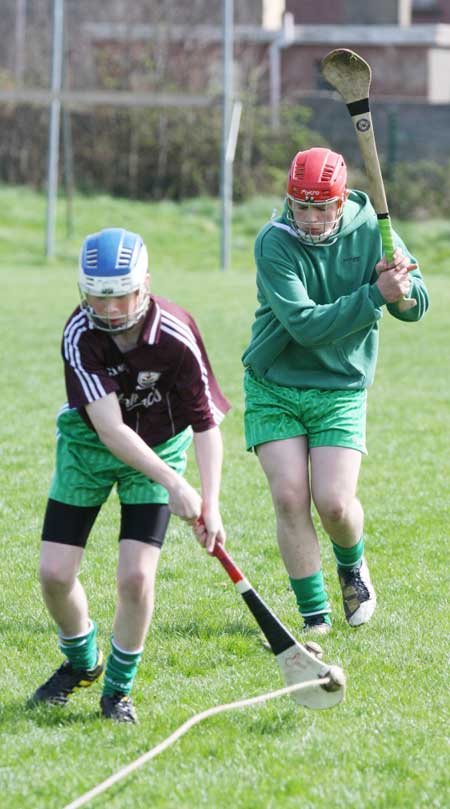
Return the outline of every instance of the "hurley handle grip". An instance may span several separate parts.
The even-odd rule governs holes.
[[[392,261],[395,249],[393,234],[390,216],[389,214],[377,219],[382,242],[383,252],[388,262]],[[402,312],[407,311],[416,305],[416,299],[402,296],[397,302],[398,309]],[[413,264],[411,268],[416,268]]]
[[[384,218],[377,219],[382,242],[383,252],[388,262],[392,261],[395,249],[393,234],[390,216],[388,215]]]

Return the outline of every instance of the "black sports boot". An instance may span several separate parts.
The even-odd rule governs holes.
[[[112,695],[102,695],[100,702],[102,717],[125,723],[137,723],[137,715],[130,696],[117,692]]]
[[[347,569],[338,567],[338,573],[342,594],[344,608],[347,621],[353,627],[361,625],[368,622],[371,618],[375,610],[376,604],[376,595],[371,580],[367,564],[363,556],[361,564],[357,566]]]
[[[39,687],[29,701],[30,704],[34,704],[45,703],[55,705],[65,706],[75,690],[89,687],[101,677],[104,671],[103,654],[99,651],[97,663],[95,667],[91,669],[74,669],[71,663],[67,660],[59,667],[43,685]]]
[[[304,621],[303,632],[312,632],[316,634],[327,634],[331,631],[332,627],[330,622],[326,620],[325,614],[321,613],[313,615],[304,617]]]

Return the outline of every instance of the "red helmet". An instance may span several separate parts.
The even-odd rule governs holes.
[[[292,200],[312,202],[323,202],[333,199],[345,200],[347,177],[346,165],[342,156],[326,148],[316,147],[305,151],[298,152],[294,158],[291,165],[288,178],[287,195]]]

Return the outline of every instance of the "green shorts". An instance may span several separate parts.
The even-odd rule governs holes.
[[[168,492],[162,485],[151,480],[141,473],[133,469],[116,458],[99,439],[96,433],[87,426],[76,409],[64,409],[58,415],[57,424],[56,466],[49,493],[50,498],[70,505],[83,506],[97,506],[103,504],[116,483],[120,502],[126,504],[141,504],[146,503],[167,504],[169,499]],[[190,427],[172,438],[152,448],[155,453],[174,470],[180,474],[184,473],[186,466],[186,452],[192,440],[192,431]]]
[[[303,389],[281,386],[258,377],[247,368],[244,379],[245,403],[245,414],[244,418],[246,444],[248,451],[262,443],[305,435],[308,439],[309,447],[336,446],[354,449],[367,454],[365,439],[367,390],[335,390]]]

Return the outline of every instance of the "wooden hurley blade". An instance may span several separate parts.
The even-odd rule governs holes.
[[[322,61],[322,73],[326,79],[340,94],[347,105],[355,130],[369,183],[370,195],[380,223],[389,217],[388,206],[379,161],[369,103],[369,92],[371,80],[371,69],[368,63],[353,51],[346,49],[338,49],[330,52]],[[394,249],[392,238],[389,238],[390,230],[383,229],[383,223],[381,228],[386,254],[391,257]]]
[[[369,103],[369,94],[372,74],[370,66],[361,56],[349,49],[335,49],[327,54],[321,62],[321,73],[329,84],[339,92],[346,104],[352,119],[369,183],[370,196],[376,212],[384,252],[389,262],[392,260],[395,247],[388,206],[375,138]],[[398,303],[400,311],[404,311],[416,305],[415,299],[401,298]]]
[[[309,708],[321,710],[332,708],[344,699],[346,683],[344,672],[340,667],[324,664],[306,650],[304,646],[296,642],[293,646],[276,656],[280,669],[286,685],[290,685],[329,676],[331,680],[330,686],[318,688],[314,685],[301,691],[295,692],[292,696],[297,703]]]
[[[371,67],[364,59],[354,52],[348,49],[337,49],[330,52],[322,61],[322,73],[325,78],[340,94],[347,105],[354,126],[369,182],[370,194],[377,214],[384,218],[389,215],[388,208],[375,139],[369,103],[369,93],[371,81]]]
[[[332,51],[322,60],[321,67],[322,74],[329,84],[337,90],[347,104],[357,102],[362,99],[368,98],[372,75],[370,65],[360,56],[350,49],[337,49]]]

